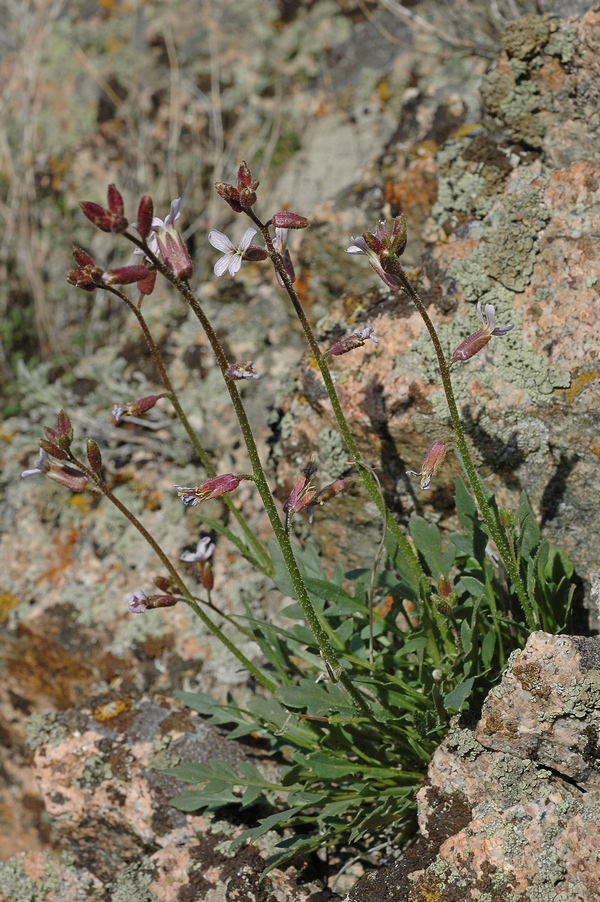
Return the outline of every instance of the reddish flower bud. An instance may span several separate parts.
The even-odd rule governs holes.
[[[102,469],[102,458],[100,449],[96,441],[91,438],[88,438],[86,448],[87,457],[91,470],[96,473]]]
[[[212,566],[209,560],[203,562],[199,562],[198,567],[199,576],[201,584],[208,592],[212,591],[214,584],[214,576]]]
[[[62,461],[68,460],[68,454],[56,444],[50,441],[41,438],[38,443],[40,448],[49,456]]]
[[[243,253],[243,260],[249,262],[262,262],[268,259],[269,254],[266,248],[254,245],[250,245]]]
[[[154,212],[153,201],[150,195],[144,195],[141,199],[138,207],[137,220],[133,225],[140,235],[142,239],[146,240],[150,234]]]
[[[239,191],[234,186],[224,182],[219,182],[214,184],[216,190],[222,198],[231,208],[234,212],[239,213],[243,212],[243,208],[241,204],[241,200]]]
[[[244,188],[254,188],[258,186],[258,182],[253,180],[250,169],[245,161],[242,161],[238,169],[237,177],[238,179],[238,188],[240,191]]]
[[[259,180],[253,179],[249,168],[243,160],[238,170],[238,183],[239,203],[242,209],[251,208],[256,202],[256,189],[259,185]]]
[[[292,229],[305,229],[309,224],[309,220],[302,216],[293,212],[285,211],[274,215],[272,219],[272,224],[275,228]]]
[[[147,270],[147,274],[144,279],[137,282],[136,285],[137,290],[143,295],[148,296],[153,292],[155,286],[157,274],[155,270]]]
[[[67,435],[72,442],[74,434],[70,419],[67,413],[62,408],[57,415],[57,431],[59,435]]]
[[[89,267],[93,268],[96,266],[95,262],[91,256],[86,252],[80,248],[74,247],[72,252],[75,260],[78,266],[82,269]]]
[[[190,507],[197,506],[201,501],[213,499],[230,492],[238,487],[242,478],[233,474],[225,474],[220,476],[214,477],[195,487],[191,488],[175,485],[179,496],[186,507]]]
[[[107,210],[95,203],[91,202],[80,202],[80,206],[84,214],[96,227],[102,231],[110,233],[123,233],[127,228],[128,222],[118,210],[122,208],[122,199],[117,189],[112,186],[114,193],[109,189],[109,205],[114,204],[116,210]]]
[[[68,282],[73,285],[87,291],[94,291],[98,286],[102,284],[102,271],[96,265],[92,258],[83,250],[78,248],[73,248],[73,255],[79,269],[69,272],[66,277]]]
[[[111,232],[112,221],[112,217],[104,208],[97,204],[92,202],[80,202],[80,207],[85,215],[96,227],[105,232]]]
[[[119,216],[124,217],[124,204],[122,196],[114,184],[109,184],[107,191],[107,198],[108,208],[110,212]]]
[[[148,273],[148,268],[142,265],[131,265],[109,270],[102,274],[102,280],[105,284],[112,285],[123,285],[137,283],[146,280]]]

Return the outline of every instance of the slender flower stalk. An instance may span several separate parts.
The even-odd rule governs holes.
[[[253,477],[295,590],[307,621],[318,643],[321,655],[330,676],[341,683],[363,715],[370,717],[370,708],[364,696],[356,688],[342,665],[320,616],[312,604],[297,563],[289,537],[281,520],[263,469],[255,439],[235,381],[228,378],[229,362],[217,335],[197,298],[190,288],[186,279],[180,279],[153,254],[148,255],[157,268],[176,289],[191,308],[204,330],[224,379],[243,437],[252,467]],[[146,253],[147,245],[127,231],[126,236]],[[269,236],[269,255],[277,256]],[[251,216],[251,208],[245,208],[247,213]],[[281,265],[287,280],[287,274]]]
[[[163,384],[167,391],[168,396],[178,418],[182,424],[203,466],[210,477],[218,476],[209,456],[199,440],[188,419],[170,380],[159,350],[155,343],[147,323],[139,305],[134,304],[125,294],[114,288],[107,287],[107,289],[124,301],[136,318],[141,329]],[[245,536],[256,555],[256,559],[264,573],[270,574],[272,570],[271,562],[263,547],[250,528],[243,515],[228,496],[224,496],[223,500],[230,512],[237,521],[243,531]],[[126,234],[140,249],[144,246],[133,236]],[[159,265],[159,259],[157,255],[152,262]],[[164,265],[160,263],[159,268]]]
[[[266,689],[271,692],[275,691],[277,687],[275,683],[253,664],[240,650],[205,613],[190,592],[176,569],[159,544],[132,512],[115,496],[107,485],[90,469],[71,455],[69,461],[94,482],[98,490],[118,509],[143,537],[153,550],[169,574],[173,590],[177,590],[185,602],[194,612],[215,637],[233,654],[244,668]],[[141,589],[130,598],[130,609],[137,599],[140,609],[134,613],[141,613],[145,593]]]
[[[401,266],[398,255],[383,248],[378,255],[378,261],[386,276],[385,283],[394,290],[404,290],[412,300],[426,326],[436,353],[443,387],[453,427],[456,446],[489,534],[494,541],[510,576],[524,613],[529,629],[533,630],[537,628],[532,606],[520,574],[517,562],[512,554],[504,531],[489,503],[473,462],[466,440],[456,403],[450,375],[450,366],[445,356],[435,328],[421,299]],[[487,319],[484,329],[492,334],[495,327],[495,320],[486,309]],[[506,331],[510,327],[499,327]]]
[[[253,210],[244,210],[262,234],[271,260],[280,281],[289,297],[302,327],[313,356],[317,363],[327,391],[337,423],[351,458],[357,468],[359,476],[364,487],[373,501],[411,569],[418,583],[426,578],[418,558],[411,545],[388,510],[379,488],[363,461],[342,409],[333,381],[325,354],[321,352],[311,325],[305,313],[297,293],[290,279],[285,265],[275,247],[268,228],[256,215]]]

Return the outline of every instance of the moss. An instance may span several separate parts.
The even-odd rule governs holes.
[[[68,734],[68,730],[66,726],[60,722],[56,713],[49,712],[47,713],[33,713],[27,718],[26,725],[26,741],[28,746],[31,750],[35,750],[43,745],[48,744],[55,747]]]

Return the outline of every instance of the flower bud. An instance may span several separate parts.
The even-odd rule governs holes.
[[[275,228],[294,229],[305,229],[309,224],[309,220],[302,216],[293,212],[284,211],[274,215],[272,219],[272,224]]]
[[[263,247],[251,245],[243,252],[243,260],[249,262],[262,262],[267,259],[269,255],[267,249]]]
[[[128,228],[128,222],[124,215],[124,209],[122,197],[114,185],[110,184],[108,188],[107,195],[108,210],[93,202],[80,202],[80,206],[85,216],[98,228],[102,231],[110,233],[122,233]]]
[[[102,280],[105,284],[112,285],[123,285],[137,283],[146,279],[148,275],[148,268],[142,265],[130,265],[106,271],[102,275]]]
[[[239,191],[233,186],[227,183],[219,182],[214,185],[217,192],[222,198],[231,208],[234,212],[239,213],[243,212],[243,208],[241,204]]]
[[[257,198],[256,193],[256,189],[259,185],[259,181],[252,178],[250,170],[245,161],[242,162],[238,170],[238,183],[239,203],[242,209],[246,209],[252,207],[256,202]]]
[[[86,450],[87,457],[91,470],[96,473],[102,469],[102,458],[100,448],[94,439],[88,437],[87,441]]]
[[[150,234],[154,212],[153,201],[150,195],[144,195],[141,199],[139,203],[136,222],[134,226],[143,240],[146,240]]]
[[[114,184],[109,184],[107,191],[107,200],[109,211],[112,213],[122,217],[124,216],[124,205],[122,196]]]
[[[68,460],[68,454],[56,444],[47,440],[41,439],[38,443],[39,447],[51,457],[63,461]]]

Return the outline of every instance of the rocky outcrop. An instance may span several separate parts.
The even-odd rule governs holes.
[[[539,632],[532,634],[522,652],[514,654],[500,685],[489,694],[475,729],[456,724],[432,758],[426,785],[418,792],[420,839],[398,864],[364,876],[348,897],[346,902],[410,902],[472,900],[527,900],[531,902],[590,902],[600,897],[600,808],[597,800],[600,771],[600,639],[553,636]]]

